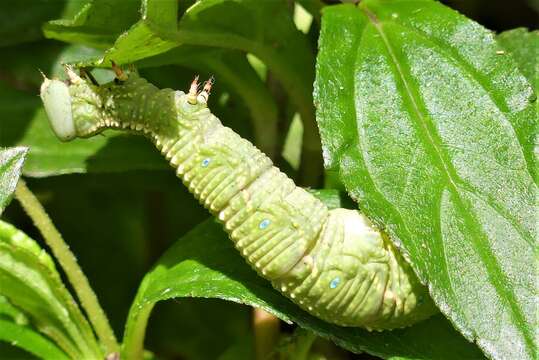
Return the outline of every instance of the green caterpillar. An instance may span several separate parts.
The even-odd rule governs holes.
[[[41,89],[41,97],[52,126],[58,137],[65,141],[78,137],[90,137],[106,129],[122,129],[143,134],[149,137],[174,168],[189,190],[209,211],[219,219],[240,253],[252,267],[278,290],[308,312],[326,321],[340,325],[380,330],[407,326],[430,316],[436,311],[427,291],[385,234],[376,229],[365,216],[354,210],[342,209],[331,210],[273,166],[271,160],[250,143],[222,124],[206,106],[212,82],[206,82],[201,92],[195,78],[188,93],[166,89],[160,90],[134,73],[127,74],[116,68],[118,78],[109,84],[98,85],[87,76],[79,75],[67,67],[68,81],[45,79]]]

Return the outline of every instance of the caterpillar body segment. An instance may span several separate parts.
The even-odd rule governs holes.
[[[170,163],[189,190],[222,224],[241,255],[260,275],[271,281],[272,285],[305,310],[329,322],[346,326],[358,326],[376,330],[391,329],[410,325],[428,317],[436,311],[425,288],[420,283],[411,269],[386,236],[374,227],[365,216],[354,210],[340,209],[331,210],[273,166],[271,160],[250,143],[222,124],[207,108],[206,103],[212,84],[208,81],[200,93],[195,79],[188,93],[166,89],[161,90],[134,74],[122,76],[124,80],[98,86],[75,74],[70,74],[68,83],[46,79],[42,86],[41,95],[52,126],[62,140],[92,136],[106,129],[122,129],[143,134],[150,138]],[[56,99],[68,93],[69,99]]]

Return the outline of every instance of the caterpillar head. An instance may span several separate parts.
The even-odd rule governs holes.
[[[69,80],[64,81],[56,79],[49,79],[45,77],[40,90],[40,96],[44,104],[45,110],[53,130],[57,137],[63,141],[69,141],[76,137],[86,137],[91,136],[98,132],[95,128],[95,119],[101,117],[102,107],[102,97],[99,93],[99,87],[92,83],[91,79],[84,79],[75,73],[70,67],[66,67],[66,72]]]
[[[213,78],[205,82],[200,90],[197,76],[193,82],[188,93],[167,91],[161,92],[157,88],[138,76],[134,72],[126,73],[113,63],[112,68],[117,75],[114,81],[100,85],[83,68],[79,77],[70,66],[65,67],[68,79],[64,81],[45,78],[41,88],[41,97],[52,128],[59,140],[68,141],[76,137],[91,137],[108,128],[126,129],[155,134],[177,133],[180,119],[184,127],[193,127],[198,126],[200,118],[208,115],[207,102],[213,82]],[[148,97],[153,99],[147,102]]]
[[[71,106],[71,99],[68,86],[65,82],[58,80],[45,78],[45,79],[41,87],[40,95],[44,105],[49,120],[54,132],[59,139],[63,141],[68,141],[74,138],[76,134]]]

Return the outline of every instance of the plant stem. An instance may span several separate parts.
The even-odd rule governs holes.
[[[129,312],[129,317],[126,326],[123,345],[122,358],[133,360],[142,360],[144,351],[144,342],[147,324],[154,306],[154,304],[137,305],[138,298],[136,298]]]
[[[309,353],[315,340],[317,338],[315,334],[311,332],[301,328],[297,328],[295,334],[297,336],[295,345],[294,349],[290,355],[290,359],[301,360],[307,360],[309,356]]]
[[[280,320],[276,317],[259,308],[253,308],[253,322],[256,360],[275,360],[277,354],[272,354],[279,340],[280,332]]]
[[[80,301],[90,320],[98,337],[105,348],[107,354],[120,351],[117,341],[106,316],[98,301],[97,297],[93,291],[86,277],[79,266],[75,257],[52,222],[45,210],[39,201],[26,185],[24,181],[20,179],[15,192],[15,196],[41,233],[44,239],[66,274]]]

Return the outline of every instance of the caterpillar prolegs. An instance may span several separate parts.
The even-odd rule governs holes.
[[[425,288],[385,234],[376,229],[365,216],[354,210],[342,209],[331,210],[273,166],[271,160],[249,142],[221,123],[206,106],[211,84],[207,82],[200,93],[196,78],[188,93],[166,89],[160,90],[136,74],[117,71],[119,77],[111,83],[99,85],[67,68],[68,81],[45,79],[41,89],[41,97],[55,134],[62,140],[95,135],[106,129],[123,129],[140,133],[149,137],[174,168],[189,190],[221,222],[238,250],[249,264],[278,290],[308,312],[331,323],[381,330],[407,326],[428,317],[436,311]]]

